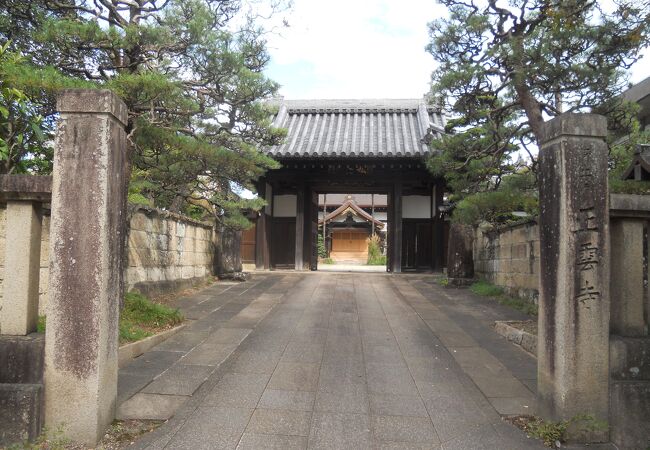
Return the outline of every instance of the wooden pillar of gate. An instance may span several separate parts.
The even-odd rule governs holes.
[[[260,210],[256,225],[256,230],[255,262],[257,270],[262,270],[269,269],[270,265],[269,243],[268,236],[270,225],[269,217],[266,211],[270,208],[268,205]],[[260,198],[267,198],[267,183],[262,179],[259,183],[257,190]]]
[[[302,271],[305,267],[304,261],[305,251],[305,235],[306,231],[305,222],[306,210],[305,206],[306,200],[305,189],[305,185],[298,185],[296,192],[296,214],[295,237],[295,270]]]
[[[393,187],[391,198],[391,220],[389,220],[389,229],[391,229],[391,242],[392,246],[391,257],[391,269],[393,273],[400,273],[402,270],[402,181],[396,181]]]

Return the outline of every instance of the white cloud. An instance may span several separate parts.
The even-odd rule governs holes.
[[[291,26],[269,36],[269,49],[272,59],[268,72],[270,77],[283,85],[279,93],[288,98],[417,98],[427,92],[431,73],[437,64],[424,48],[429,41],[427,23],[446,14],[446,8],[432,0],[330,0],[326,1],[308,0],[294,0],[294,8],[284,15]],[[632,68],[631,81],[638,82],[650,75],[646,57]]]
[[[427,91],[431,72],[435,66],[434,60],[423,48],[428,42],[427,23],[443,13],[444,8],[430,0],[382,0],[376,1],[332,0],[325,2],[309,0],[296,0],[294,8],[288,16],[290,27],[271,37],[268,44],[273,60],[268,74],[283,85],[281,93],[288,98],[367,98],[378,97],[401,98],[420,97]]]

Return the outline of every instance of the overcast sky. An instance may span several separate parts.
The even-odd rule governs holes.
[[[434,59],[423,49],[428,42],[427,23],[443,14],[446,9],[432,0],[327,0],[294,0],[294,8],[285,14],[290,26],[269,37],[269,48],[272,58],[267,74],[282,85],[280,94],[289,99],[340,98],[418,98],[427,92],[431,73],[435,66]],[[650,51],[648,58],[636,64],[632,72],[632,82],[639,82],[650,75]]]

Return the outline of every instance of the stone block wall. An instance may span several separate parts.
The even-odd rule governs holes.
[[[146,295],[155,295],[185,288],[213,274],[215,247],[215,242],[218,237],[211,224],[197,221],[183,216],[150,208],[137,207],[130,210],[130,227],[128,243],[128,262],[124,273],[127,290],[138,289]],[[39,311],[43,312],[47,300],[48,286],[49,238],[50,218],[46,214],[43,218],[41,249],[39,292]],[[0,207],[0,305],[2,300],[4,277],[10,275],[11,268],[6,268],[4,264],[5,254],[6,210]]]
[[[213,274],[216,235],[212,224],[196,221],[184,216],[149,208],[140,207],[131,211],[128,245],[128,262],[125,275],[127,289],[136,289],[148,295],[152,295],[182,289]]]
[[[474,264],[475,276],[488,281],[493,284],[503,287],[509,294],[537,302],[539,279],[539,256],[540,252],[539,229],[537,223],[531,222],[509,226],[489,231],[484,231],[479,228],[475,229],[474,250]]]

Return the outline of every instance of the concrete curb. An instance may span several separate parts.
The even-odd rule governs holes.
[[[514,343],[535,357],[537,357],[537,336],[514,327],[510,323],[521,321],[496,321],[494,325],[495,331],[509,341]]]
[[[161,343],[184,328],[185,328],[186,324],[182,324],[176,327],[138,341],[121,346],[118,351],[118,367],[121,368],[128,364],[133,359],[141,355],[153,347]]]

